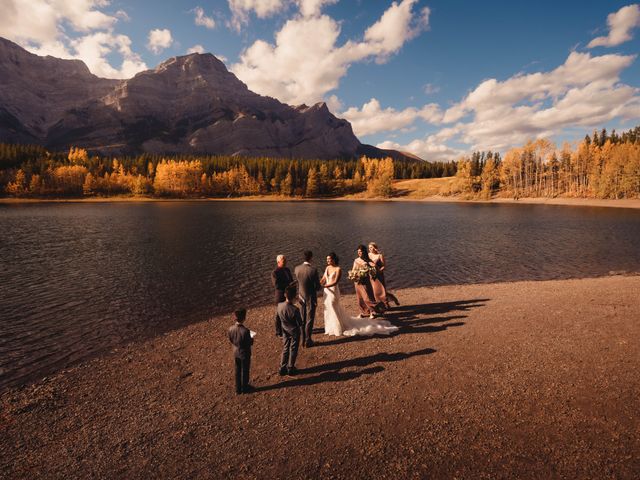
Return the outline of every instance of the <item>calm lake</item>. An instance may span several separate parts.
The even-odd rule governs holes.
[[[346,270],[351,266],[357,244],[376,240],[388,258],[387,281],[391,290],[414,286],[598,276],[616,272],[640,272],[640,211],[628,209],[516,205],[448,204],[368,202],[161,202],[155,203],[47,204],[0,205],[0,389],[37,378],[107,350],[120,343],[153,335],[239,307],[271,303],[273,294],[269,276],[279,252],[288,255],[291,267],[300,262],[302,249],[311,248],[322,265],[326,254],[334,249]],[[345,278],[340,288],[346,293],[353,290]]]

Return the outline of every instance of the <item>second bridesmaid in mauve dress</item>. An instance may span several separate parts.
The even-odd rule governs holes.
[[[389,308],[389,302],[392,301],[399,306],[399,302],[396,296],[386,290],[385,273],[385,260],[376,243],[370,242],[368,246],[369,257],[371,261],[370,265],[374,266],[376,269],[376,277],[371,279],[371,285],[374,296],[376,302],[382,302],[386,308]]]
[[[359,308],[361,316],[368,316],[373,317],[374,313],[380,313],[384,307],[382,303],[376,302],[371,283],[370,277],[368,277],[354,284]],[[370,260],[368,256],[366,248],[364,245],[359,245],[357,251],[358,257],[354,261],[352,269],[356,270],[368,265]]]

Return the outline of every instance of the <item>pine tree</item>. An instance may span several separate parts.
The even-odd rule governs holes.
[[[319,171],[318,188],[319,192],[323,195],[329,193],[330,189],[329,171],[326,162],[323,162],[320,167]]]
[[[353,177],[352,183],[352,187],[355,192],[359,192],[360,191],[364,188],[364,184],[360,173],[357,169]]]
[[[499,172],[496,163],[493,158],[489,158],[485,163],[481,175],[481,183],[482,195],[486,198],[490,198],[499,185]]]
[[[92,195],[96,192],[94,192],[95,186],[95,180],[94,176],[90,173],[87,173],[83,185],[83,194],[86,196]]]
[[[41,176],[37,174],[33,174],[30,181],[29,186],[29,193],[32,195],[39,195],[43,193]]]
[[[293,180],[291,172],[289,171],[286,176],[282,181],[280,185],[280,193],[283,195],[287,196],[291,196],[293,192]]]
[[[14,181],[10,183],[6,186],[6,191],[9,195],[20,196],[26,194],[26,177],[24,172],[22,169],[18,169],[15,174]]]
[[[310,197],[316,197],[318,194],[318,175],[317,171],[315,167],[311,167],[308,172],[307,179],[307,184],[305,194],[305,196]]]
[[[336,166],[333,171],[333,179],[334,184],[333,193],[337,195],[342,194],[344,190],[344,184],[343,169],[338,166]]]

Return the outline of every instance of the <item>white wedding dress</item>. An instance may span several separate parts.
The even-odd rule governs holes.
[[[341,336],[371,336],[377,334],[388,335],[398,330],[398,327],[393,326],[389,321],[366,318],[350,317],[340,302],[340,291],[337,284],[328,288],[324,288],[324,323],[326,335]],[[326,283],[333,283],[337,272],[337,270],[330,274],[326,270],[325,275]]]

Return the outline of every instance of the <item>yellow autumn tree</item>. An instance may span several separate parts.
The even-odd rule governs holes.
[[[73,164],[86,165],[89,160],[88,152],[84,149],[81,148],[71,147],[68,156],[68,160]]]
[[[202,173],[202,165],[199,160],[189,161],[177,161],[164,159],[157,165],[153,188],[156,194],[183,197],[197,193]]]
[[[364,168],[367,192],[367,196],[374,197],[390,197],[393,193],[394,164],[393,159],[389,158],[381,159],[370,159],[364,156],[361,160]]]
[[[26,192],[26,178],[25,173],[22,169],[18,169],[15,174],[13,181],[6,185],[6,193],[10,195],[17,196],[23,196]]]
[[[308,172],[307,179],[307,183],[305,192],[305,196],[310,197],[316,197],[318,194],[318,175],[317,171],[315,167],[311,167]]]

